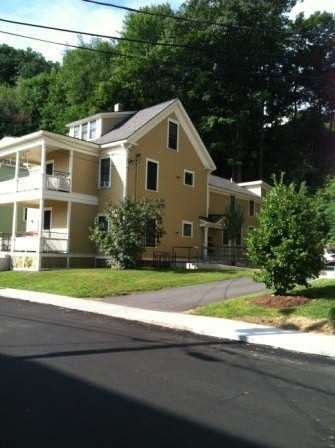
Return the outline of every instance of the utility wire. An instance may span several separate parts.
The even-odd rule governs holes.
[[[273,33],[291,35],[295,35],[302,34],[294,31],[273,29],[254,26],[243,26],[239,25],[225,24],[220,22],[216,22],[204,20],[194,19],[188,18],[184,16],[173,15],[161,13],[157,13],[150,11],[142,9],[137,9],[128,7],[105,2],[94,0],[81,0],[88,3],[90,3],[105,6],[121,9],[129,12],[136,13],[153,16],[172,19],[199,25],[216,26],[236,30],[259,31],[269,33]],[[316,33],[309,32],[311,33],[306,33],[306,36],[319,36],[322,34]]]
[[[204,47],[192,46],[184,44],[171,43],[163,42],[155,42],[138,39],[105,35],[85,32],[54,27],[49,26],[16,21],[0,18],[0,22],[11,23],[16,25],[32,27],[51,30],[56,31],[88,36],[92,37],[96,37],[106,39],[125,41],[136,43],[145,44],[154,46],[158,46],[174,48],[181,48],[198,51],[215,53],[216,52],[220,53],[227,54],[227,50],[222,48],[213,47]],[[244,55],[251,56],[249,55],[270,58],[274,56],[273,54],[261,54],[253,51],[249,49],[244,53],[241,51],[232,53],[235,55],[246,56]],[[120,53],[119,53],[121,57],[126,57]],[[59,45],[66,45],[63,43],[59,43]],[[129,57],[137,57],[135,56],[126,56]],[[75,44],[73,47],[76,48]],[[29,37],[27,38],[34,39]]]
[[[56,45],[64,46],[66,47],[79,49],[106,54],[118,56],[127,58],[142,59],[146,59],[136,56],[130,55],[126,55],[114,50],[111,51],[95,49],[87,46],[83,46],[65,43],[63,42],[57,42],[44,39],[15,33],[0,30],[0,33],[9,35],[28,39]]]
[[[24,26],[28,26],[38,28],[46,29],[56,31],[65,32],[79,35],[83,35],[92,37],[96,37],[115,40],[125,41],[150,45],[154,46],[173,47],[183,48],[187,49],[200,51],[219,52],[225,51],[217,48],[191,46],[183,44],[170,43],[164,42],[155,42],[139,39],[135,39],[123,37],[119,37],[107,35],[86,32],[53,27],[49,26],[16,21],[0,18],[0,22],[9,23]]]
[[[119,56],[123,58],[128,58],[146,61],[150,60],[146,57],[144,57],[137,55],[122,54],[122,53],[115,51],[101,50],[93,48],[86,46],[80,46],[61,42],[57,42],[39,38],[34,37],[0,30],[0,33],[15,36],[57,45],[84,50],[115,56]],[[322,77],[307,76],[298,73],[296,76],[289,75],[285,78],[293,80],[302,79],[312,79],[326,81],[332,81],[332,78]],[[261,73],[256,71],[238,70],[230,67],[224,71],[242,74],[255,75],[259,76]],[[194,66],[187,64],[174,61],[174,66],[178,66],[190,69],[194,69]],[[171,63],[168,61],[159,60],[159,64],[164,66],[171,67]],[[282,78],[281,74],[273,74],[272,72],[271,77],[278,79]]]

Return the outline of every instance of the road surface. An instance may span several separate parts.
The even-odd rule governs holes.
[[[236,447],[251,448],[274,447],[297,448],[334,447],[334,398],[335,394],[334,361],[324,358],[291,354],[271,349],[225,340],[218,340],[136,324],[97,315],[15,300],[0,298],[0,446],[6,448],[61,448],[178,447],[189,448]]]

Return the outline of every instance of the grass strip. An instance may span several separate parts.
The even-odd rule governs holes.
[[[253,271],[249,269],[203,270],[159,270],[147,269],[125,270],[114,270],[106,269],[74,269],[36,272],[12,271],[0,272],[0,288],[3,287],[56,294],[79,298],[97,298],[135,293],[158,290],[166,288],[185,286],[237,278],[252,277]]]

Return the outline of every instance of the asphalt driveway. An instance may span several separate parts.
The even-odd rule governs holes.
[[[202,306],[231,298],[265,291],[265,287],[263,283],[256,283],[250,278],[239,278],[234,279],[197,285],[166,289],[152,292],[111,297],[96,299],[107,303],[125,306],[158,311],[177,312],[182,312]]]

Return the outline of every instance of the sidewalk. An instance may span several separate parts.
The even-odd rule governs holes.
[[[197,334],[263,345],[304,353],[325,356],[335,358],[335,336],[277,329],[278,328],[224,319],[203,317],[173,312],[156,311],[112,304],[104,302],[85,299],[79,299],[63,296],[4,288],[0,288],[0,296],[40,303],[118,318],[192,332]]]

